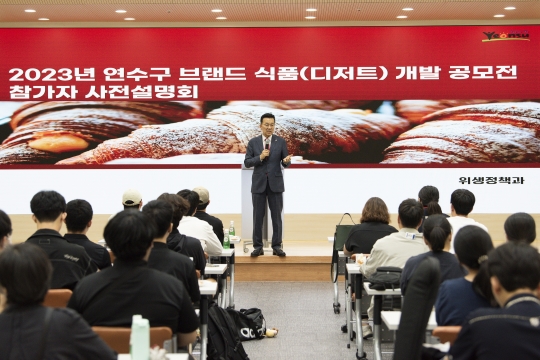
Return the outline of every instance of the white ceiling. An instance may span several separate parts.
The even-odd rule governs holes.
[[[455,1],[427,0],[423,1],[385,0],[379,1],[323,0],[229,0],[115,0],[114,5],[105,0],[0,0],[0,27],[70,27],[101,26],[105,27],[128,26],[191,27],[210,26],[316,26],[409,25],[540,24],[540,0],[528,1],[503,0],[499,1],[473,1],[469,0]],[[212,13],[211,9],[222,9],[222,13]],[[25,13],[25,9],[35,9],[36,13]],[[408,19],[395,19],[399,15],[407,15]],[[307,12],[306,8],[317,8],[316,12]],[[125,14],[115,13],[119,9],[127,10]],[[50,21],[38,21],[40,17],[50,18]],[[515,10],[503,10],[508,6],[515,6]],[[504,14],[505,18],[493,18],[497,14]],[[308,15],[316,16],[313,20],[304,19]],[[414,11],[402,11],[406,7],[412,7]],[[225,16],[227,20],[215,20],[219,16]],[[126,17],[135,18],[135,21],[124,21]]]

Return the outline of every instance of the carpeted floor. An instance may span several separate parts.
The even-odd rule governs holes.
[[[314,359],[328,360],[333,359],[355,359],[356,344],[352,341],[351,348],[347,350],[347,335],[341,332],[340,327],[345,324],[345,306],[344,291],[340,291],[341,314],[334,314],[333,307],[333,285],[329,282],[236,282],[235,287],[235,309],[256,307],[261,309],[266,320],[267,327],[275,327],[279,329],[278,337],[244,342],[242,343],[251,360],[266,360],[289,359],[293,360]],[[392,360],[393,343],[383,343],[383,360]],[[374,359],[373,352],[372,340],[366,340],[364,349],[369,360]],[[340,290],[345,287],[340,283]]]

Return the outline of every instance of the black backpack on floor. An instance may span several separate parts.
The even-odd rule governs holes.
[[[250,360],[244,349],[238,334],[238,330],[235,323],[226,310],[214,304],[208,309],[208,335],[207,356],[208,360]]]

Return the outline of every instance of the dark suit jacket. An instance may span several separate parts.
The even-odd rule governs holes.
[[[260,155],[264,149],[263,144],[262,135],[253,138],[249,141],[244,162],[246,168],[255,167],[252,177],[252,182],[251,193],[263,193],[266,189],[266,179],[267,177],[270,188],[273,192],[284,192],[284,186],[283,175],[281,165],[287,167],[290,163],[285,165],[282,161],[288,154],[286,141],[273,133],[270,148],[270,155],[261,162]]]

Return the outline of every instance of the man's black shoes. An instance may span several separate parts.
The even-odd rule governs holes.
[[[273,255],[276,255],[280,257],[285,257],[286,255],[286,253],[281,249],[273,249]]]
[[[251,252],[251,257],[256,257],[264,255],[264,251],[261,247],[261,249],[254,249],[252,253]]]

